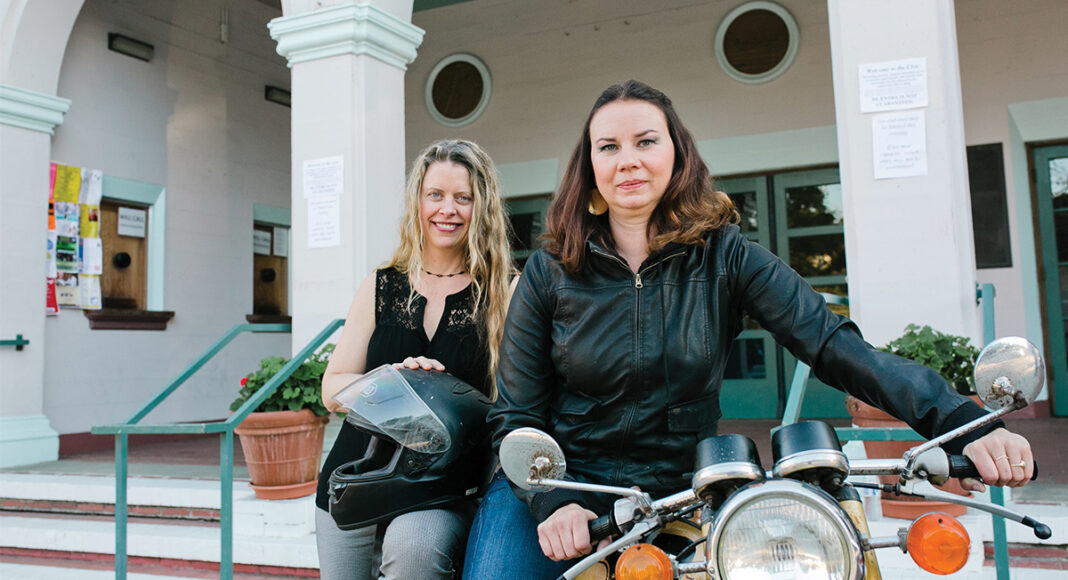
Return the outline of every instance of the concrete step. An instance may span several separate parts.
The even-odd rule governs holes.
[[[114,477],[86,476],[0,472],[0,555],[87,561],[87,554],[108,558],[112,565],[115,548],[114,503]],[[220,531],[218,525],[220,494],[218,481],[137,477],[128,479],[128,500],[131,518],[128,524],[127,551],[131,562],[162,566],[164,570],[194,570],[208,562],[217,574],[220,551]],[[248,572],[302,576],[317,575],[318,565],[314,533],[314,497],[291,500],[270,501],[256,499],[245,481],[233,485],[233,561]]]

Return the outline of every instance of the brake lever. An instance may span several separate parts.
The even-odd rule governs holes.
[[[904,484],[895,486],[895,491],[923,498],[943,501],[977,509],[1021,524],[1032,528],[1036,537],[1040,539],[1049,539],[1052,534],[1050,527],[1027,516],[1012,511],[994,504],[936,489],[933,484],[925,480],[910,480]]]

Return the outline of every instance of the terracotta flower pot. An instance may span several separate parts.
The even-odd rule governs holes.
[[[263,499],[290,499],[310,495],[316,488],[325,425],[329,416],[317,417],[309,408],[298,411],[256,412],[250,414],[235,430],[239,437],[256,497]]]
[[[913,496],[889,494],[883,492],[881,499],[882,512],[884,516],[905,519],[914,519],[925,513],[935,511],[958,517],[964,514],[967,509],[963,506],[937,501],[924,500]],[[889,428],[894,427],[908,427],[908,425],[875,407],[867,404],[849,395],[846,400],[846,406],[854,424],[859,427]],[[918,444],[918,441],[864,441],[865,452],[869,458],[901,458],[908,449]],[[960,486],[957,479],[951,479],[944,485],[936,487],[942,490],[964,496],[972,495]],[[879,476],[882,483],[895,483],[898,478],[894,476]]]

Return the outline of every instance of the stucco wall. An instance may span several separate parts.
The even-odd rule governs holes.
[[[252,311],[252,231],[254,203],[286,208],[289,204],[290,109],[263,100],[264,84],[289,87],[289,72],[266,31],[267,21],[281,14],[254,0],[233,0],[229,5],[229,43],[219,43],[220,4],[206,0],[149,2],[88,0],[76,22],[64,58],[58,93],[74,102],[53,143],[53,160],[70,165],[99,169],[109,175],[166,187],[166,243],[164,309],[176,311],[166,331],[89,331],[87,321],[78,310],[66,310],[46,321],[45,411],[59,433],[86,432],[92,425],[122,420],[146,402],[226,330]],[[252,370],[261,356],[289,353],[289,334],[242,336],[192,379],[165,407],[149,418],[153,421],[186,421],[225,417],[241,376]],[[154,45],[155,57],[147,63],[107,50],[107,32],[119,32]]]
[[[1042,339],[1035,330],[1041,325],[1034,266],[1032,216],[1018,210],[1030,208],[1031,191],[1017,185],[1031,182],[1025,174],[1028,164],[1023,151],[1012,152],[1009,107],[1014,104],[1068,97],[1068,39],[1063,31],[1068,19],[1068,4],[1057,0],[1030,0],[1018,3],[1006,3],[995,0],[957,0],[957,27],[966,138],[969,145],[1001,142],[1004,149],[1013,267],[978,270],[979,281],[993,283],[997,289],[997,330],[999,335],[1025,335],[1038,344]],[[1061,103],[1059,127],[1039,138],[1068,139],[1068,127],[1062,119],[1068,115],[1068,105]],[[1050,127],[1055,119],[1044,121]],[[1025,140],[1037,137],[1024,135]]]
[[[766,144],[778,142],[770,133],[828,127],[835,124],[826,3],[797,0],[780,1],[797,19],[801,41],[796,61],[782,77],[763,85],[745,85],[729,79],[714,60],[713,40],[717,25],[742,0],[693,3],[674,0],[657,4],[654,10],[644,1],[578,3],[559,0],[539,2],[537,11],[522,0],[499,2],[479,0],[414,14],[413,22],[427,31],[417,61],[410,65],[406,83],[407,147],[410,158],[432,139],[450,136],[470,138],[482,143],[500,165],[553,159],[561,172],[593,100],[608,84],[635,77],[660,88],[672,98],[682,118],[700,142],[716,141],[716,147],[702,148],[739,154],[738,148],[757,147],[769,150],[767,166],[745,165],[744,171],[783,169],[783,151],[771,152]],[[1024,303],[1034,295],[1034,270],[1020,267],[1035,258],[1029,244],[1019,238],[1032,236],[1027,216],[1017,217],[1018,196],[1029,197],[1031,191],[1017,191],[1012,172],[1022,164],[1010,154],[1009,104],[1068,96],[1068,45],[1061,29],[1068,18],[1068,5],[1057,0],[1031,0],[1019,4],[994,0],[958,0],[955,6],[967,145],[1002,142],[1006,152],[1006,176],[1013,245],[1013,267],[979,270],[978,279],[997,285],[997,334],[1021,334],[1041,343],[1034,311],[1026,313]],[[456,52],[470,52],[485,61],[493,77],[493,96],[483,116],[468,127],[453,129],[436,124],[428,115],[423,94],[429,73],[438,60]],[[730,162],[707,158],[715,175],[737,171]],[[797,149],[807,147],[802,139],[794,139]],[[818,156],[813,162],[836,161]],[[769,139],[746,139],[764,134]]]
[[[473,139],[483,144],[499,164],[547,158],[566,158],[574,146],[586,114],[601,90],[614,83],[636,77],[660,89],[671,97],[683,120],[699,140],[833,125],[834,115],[826,5],[820,2],[784,2],[799,24],[801,44],[794,66],[781,77],[765,85],[746,85],[730,80],[714,60],[713,41],[719,21],[739,2],[690,2],[671,0],[651,5],[645,1],[599,2],[539,1],[536,11],[528,1],[490,2],[476,1],[414,14],[413,22],[427,31],[417,59],[408,69],[406,96],[409,158],[432,139],[453,135]],[[485,61],[493,77],[493,97],[484,115],[469,127],[450,129],[437,124],[428,115],[423,94],[429,72],[440,59],[456,52],[470,52]]]

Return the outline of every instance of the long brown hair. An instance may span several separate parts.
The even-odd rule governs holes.
[[[639,81],[632,80],[607,88],[596,101],[587,118],[580,138],[572,154],[558,191],[547,210],[547,250],[557,256],[568,272],[577,273],[585,263],[585,242],[596,233],[606,240],[612,240],[606,215],[594,216],[587,211],[591,190],[596,188],[591,156],[590,123],[595,114],[608,103],[628,100],[649,102],[664,113],[675,153],[672,174],[664,194],[650,218],[649,229],[657,233],[649,240],[650,251],[657,251],[669,243],[702,244],[708,231],[739,221],[738,212],[727,195],[714,189],[710,173],[699,155],[692,135],[681,122],[669,98],[661,92]]]
[[[466,168],[469,174],[473,205],[471,222],[466,236],[464,252],[465,266],[472,279],[473,309],[489,354],[489,381],[491,398],[496,399],[495,375],[499,360],[499,350],[508,303],[510,279],[513,273],[509,241],[508,222],[502,199],[496,167],[488,154],[475,143],[463,140],[443,140],[430,144],[414,161],[406,184],[404,213],[401,226],[401,242],[388,265],[408,275],[412,289],[408,306],[415,297],[414,290],[423,272],[422,255],[424,240],[420,217],[419,200],[427,167],[436,162],[450,162]]]

